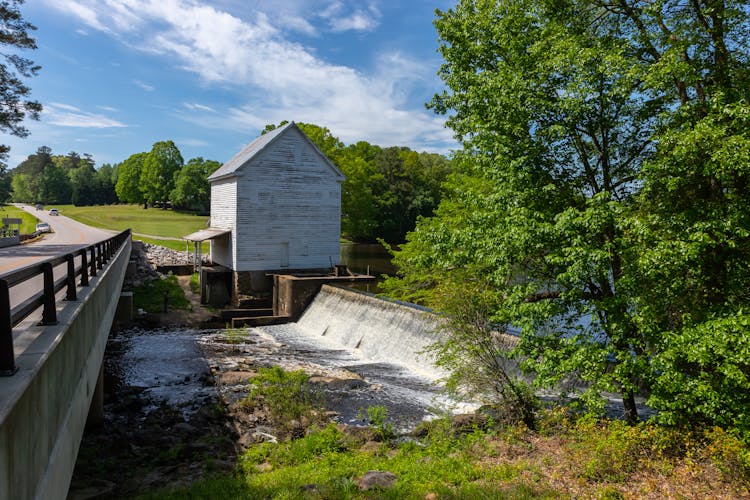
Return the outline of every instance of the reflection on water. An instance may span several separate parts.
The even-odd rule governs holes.
[[[380,291],[378,284],[382,279],[382,275],[395,275],[397,270],[396,266],[392,265],[390,253],[379,243],[372,244],[358,243],[345,243],[341,245],[341,263],[347,265],[350,270],[355,273],[372,275],[378,277],[378,283],[360,283],[348,285],[352,288],[371,293],[379,293]]]

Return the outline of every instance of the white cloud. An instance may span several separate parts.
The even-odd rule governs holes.
[[[354,31],[369,31],[375,29],[379,24],[379,19],[381,15],[376,5],[372,3],[365,9],[357,8],[352,11],[348,9],[344,2],[338,1],[334,1],[328,5],[328,7],[320,12],[320,17],[328,21],[330,29],[335,32]]]
[[[190,103],[186,102],[182,104],[186,109],[198,111],[204,111],[214,113],[216,113],[216,110],[209,106],[204,105],[197,103]]]
[[[207,141],[199,139],[186,139],[179,139],[175,142],[181,146],[200,148],[205,147],[211,145]]]
[[[155,89],[155,87],[142,81],[137,79],[133,79],[131,82],[145,91],[149,92],[153,92]]]
[[[409,104],[408,95],[413,89],[434,80],[434,71],[400,54],[382,55],[369,73],[319,58],[313,51],[287,37],[285,31],[305,6],[311,10],[319,3],[308,0],[280,0],[274,7],[278,13],[287,5],[292,6],[285,25],[279,16],[268,15],[248,7],[244,1],[218,0],[211,5],[195,0],[45,0],[49,5],[73,14],[90,28],[109,33],[134,49],[151,53],[186,71],[198,75],[205,85],[228,89],[242,96],[244,105],[212,120],[201,116],[200,125],[228,128],[237,126],[257,128],[285,119],[310,122],[327,126],[344,141],[364,140],[385,145],[398,144],[427,147],[433,142],[453,143],[451,133],[443,127],[443,121],[424,109],[421,103]],[[374,2],[353,7],[340,1],[327,1],[317,8],[318,15],[307,18],[325,20],[334,31],[375,29],[381,16]],[[300,24],[295,29],[313,34],[313,25]],[[143,90],[154,91],[154,86],[134,80]],[[208,109],[191,108],[185,103],[187,109],[209,113]],[[189,121],[195,118],[186,113],[180,117]]]
[[[118,112],[119,110],[119,109],[109,106],[108,106],[101,105],[96,107],[99,108],[99,109],[110,112]]]
[[[74,106],[61,103],[49,103],[44,106],[42,120],[52,125],[60,127],[93,128],[118,128],[128,126],[123,123],[100,114],[85,112]]]

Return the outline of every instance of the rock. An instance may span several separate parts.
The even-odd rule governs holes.
[[[355,479],[355,482],[361,491],[367,491],[373,489],[387,489],[391,488],[395,485],[397,478],[396,474],[386,471],[368,471],[360,478]]]
[[[300,487],[300,491],[303,493],[313,494],[317,494],[319,493],[319,489],[317,485],[315,484],[307,484]]]
[[[273,465],[267,462],[263,462],[263,463],[255,465],[256,470],[260,472],[267,472],[273,469]]]
[[[222,372],[218,377],[218,383],[222,385],[226,385],[231,386],[240,384],[247,385],[250,379],[257,375],[255,371],[233,371]]]
[[[84,486],[72,485],[68,493],[67,500],[86,500],[111,497],[112,492],[115,490],[116,484],[112,482],[101,479],[96,479]]]
[[[258,430],[254,430],[251,435],[254,443],[265,442],[277,443],[278,442],[276,437],[268,433]]]
[[[471,432],[476,428],[485,429],[490,419],[486,414],[479,414],[475,413],[473,414],[462,414],[454,415],[452,419],[452,426],[455,432],[466,433]]]
[[[196,428],[193,426],[185,422],[181,422],[173,426],[173,430],[177,432],[181,432],[190,434],[194,434],[196,432]]]

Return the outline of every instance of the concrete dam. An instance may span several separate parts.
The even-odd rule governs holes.
[[[323,338],[338,345],[358,351],[364,357],[374,362],[400,364],[430,379],[436,379],[443,375],[433,364],[429,354],[424,352],[427,347],[439,339],[437,318],[434,314],[414,306],[385,300],[351,290],[324,285],[297,323],[299,330],[306,335]]]

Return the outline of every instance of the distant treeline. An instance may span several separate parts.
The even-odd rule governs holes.
[[[210,211],[210,188],[207,177],[222,165],[218,161],[194,158],[185,163],[179,150],[172,140],[154,143],[151,151],[135,153],[123,161],[114,165],[104,164],[97,168],[91,155],[71,152],[66,155],[54,155],[50,147],[43,146],[12,170],[0,176],[0,198],[4,201],[84,206],[129,203],[191,211],[206,214]],[[415,152],[405,147],[382,147],[362,141],[346,146],[325,127],[301,123],[300,127],[343,172],[347,177],[342,190],[342,232],[350,238],[359,241],[374,241],[379,238],[392,242],[403,242],[407,232],[413,230],[419,216],[430,216],[439,203],[441,194],[440,187],[450,171],[451,162],[439,154]],[[265,130],[276,128],[270,124]]]

